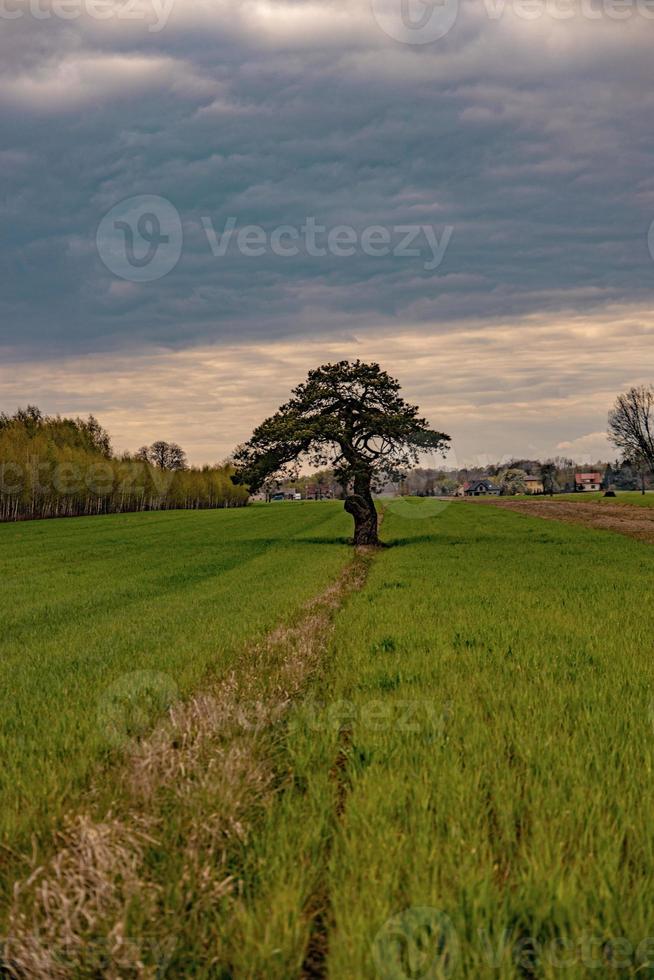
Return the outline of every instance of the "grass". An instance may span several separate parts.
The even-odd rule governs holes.
[[[654,612],[646,597],[654,572],[652,547],[612,535],[520,517],[493,509],[452,506],[433,519],[409,520],[388,514],[383,533],[393,546],[374,561],[366,587],[340,615],[324,677],[289,725],[286,750],[296,775],[294,785],[273,808],[252,847],[244,901],[235,937],[235,976],[299,976],[299,943],[291,928],[300,907],[311,914],[310,877],[317,897],[325,974],[334,980],[417,975],[467,977],[654,975],[649,872],[654,858],[654,764],[652,631]],[[421,972],[440,948],[443,971]]]
[[[604,491],[556,494],[553,498],[541,495],[536,496],[525,494],[518,495],[509,499],[532,500],[546,500],[583,502],[600,502],[606,505],[629,505],[647,507],[654,507],[654,492],[648,491],[644,495],[639,491],[621,491],[616,491],[616,498],[605,498]]]
[[[524,965],[539,976],[556,976],[557,940],[583,951],[558,956],[575,962],[570,975],[584,975],[584,943],[624,938],[635,948],[652,934],[648,877],[654,854],[654,808],[652,703],[654,678],[651,644],[654,611],[647,597],[654,573],[654,552],[649,546],[613,536],[521,518],[491,509],[450,507],[441,518],[424,522],[389,519],[385,534],[397,544],[373,568],[366,592],[355,598],[335,640],[334,698],[351,700],[354,707],[347,771],[349,794],[328,870],[334,920],[329,964],[331,978],[375,977],[375,939],[387,920],[409,908],[432,907],[448,917],[459,948],[454,976],[516,976],[512,955],[522,947]],[[391,720],[372,725],[369,714],[378,701]],[[403,702],[412,706],[412,725],[398,723]]]
[[[236,727],[199,751],[193,792],[178,776],[154,790],[140,816],[155,815],[154,840],[144,857],[155,910],[143,888],[129,907],[129,930],[172,945],[167,976],[273,978],[327,976],[333,980],[446,976],[468,978],[654,976],[650,894],[654,847],[654,662],[652,655],[654,549],[649,545],[618,535],[521,516],[497,508],[450,506],[433,513],[426,501],[388,510],[382,532],[391,547],[366,560],[368,581],[333,612],[333,631],[318,617],[319,649],[283,632],[265,656],[238,662],[237,677],[248,677],[247,696],[258,695],[260,725]],[[343,518],[338,505],[309,504],[216,515],[188,515],[166,547],[189,571],[199,556],[269,543],[243,568],[201,577],[185,593],[194,610],[185,620],[184,654],[166,667],[185,692],[200,684],[208,667],[235,663],[239,635],[228,593],[254,636],[287,617],[343,565]],[[182,607],[152,581],[149,593],[137,603],[143,632]],[[134,564],[144,564],[163,514],[135,529]],[[216,607],[233,626],[232,639],[214,662]],[[269,587],[283,563],[303,569],[300,583],[282,576],[290,591]],[[42,542],[75,532],[71,523],[34,526]],[[82,636],[94,633],[83,613],[85,590],[70,588],[81,604],[77,625]],[[81,534],[51,547],[68,556],[85,537]],[[206,536],[219,525],[223,529],[220,550]],[[201,832],[193,860],[189,865],[187,842]],[[97,555],[97,579],[112,551]],[[292,652],[296,683],[288,679],[288,650]],[[41,725],[42,748],[48,744],[48,727]],[[85,562],[99,544],[90,538]],[[60,764],[57,777],[67,783],[66,767]],[[255,577],[268,555],[268,573]],[[258,588],[258,603],[244,594]],[[36,627],[31,644],[44,638]]]
[[[115,756],[124,724],[142,728],[178,694],[183,697],[200,685],[208,672],[224,671],[243,648],[295,613],[304,601],[327,585],[348,558],[344,540],[350,525],[339,504],[298,504],[272,508],[116,516],[0,526],[0,619],[3,625],[0,640],[0,785],[0,835],[6,862],[8,851],[24,851],[30,835],[51,827],[79,798],[93,769]],[[2,884],[6,890],[13,862],[9,860]]]

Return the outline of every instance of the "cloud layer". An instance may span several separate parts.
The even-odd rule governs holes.
[[[24,400],[24,392],[37,392],[43,409],[83,415],[92,405],[115,437],[115,449],[133,449],[158,437],[180,442],[197,464],[223,458],[250,435],[252,427],[287,399],[290,389],[316,364],[349,356],[383,361],[400,377],[407,398],[419,405],[434,427],[453,437],[452,465],[491,462],[511,454],[542,458],[558,454],[579,459],[614,458],[604,435],[607,412],[618,390],[647,380],[654,334],[653,309],[611,308],[602,317],[570,313],[554,322],[548,316],[534,315],[520,321],[479,321],[460,324],[441,334],[407,323],[392,332],[381,328],[361,335],[327,339],[260,341],[197,347],[178,351],[155,349],[136,354],[98,354],[24,362],[0,367],[0,386],[11,404]]]
[[[214,402],[201,351],[229,351],[229,367],[250,385],[253,351],[277,392],[296,380],[290,369],[274,386],[279,350],[302,351],[297,368],[309,366],[304,351],[354,356],[373,348],[385,365],[401,374],[412,343],[424,344],[436,387],[431,392],[426,374],[415,375],[417,398],[441,409],[441,380],[446,379],[444,411],[459,406],[449,426],[471,426],[466,410],[485,397],[484,417],[507,429],[495,452],[529,438],[552,448],[602,430],[607,399],[622,379],[652,376],[651,345],[643,344],[654,299],[654,267],[646,235],[654,217],[652,44],[654,23],[635,2],[629,17],[616,19],[608,2],[571,5],[572,17],[555,16],[566,4],[543,4],[540,16],[526,17],[522,6],[493,0],[461,0],[452,29],[433,44],[404,44],[385,33],[369,0],[216,0],[142,0],[127,7],[119,0],[101,8],[79,0],[77,16],[65,20],[55,2],[9,3],[1,8],[22,14],[3,21],[0,33],[1,221],[0,357],[8,368],[0,407],[11,408],[16,400],[77,402],[77,364],[85,363],[100,404],[107,366],[126,364],[132,381],[117,412],[148,411],[130,365],[176,367],[204,383],[193,404],[239,417],[238,378],[226,390],[218,364],[213,388],[222,388]],[[201,220],[209,218],[218,232],[232,216],[239,226],[299,227],[311,217],[326,228],[419,225],[454,229],[442,264],[426,271],[424,255],[277,255],[213,254]],[[133,195],[162,195],[178,210],[185,234],[181,259],[164,279],[130,283],[111,273],[96,251],[96,229],[107,211]],[[552,369],[585,395],[564,397],[565,412],[581,410],[581,418],[567,416],[552,393]],[[185,433],[203,458],[213,457],[210,441],[190,430]],[[148,399],[173,424],[147,379]],[[488,371],[499,372],[497,399],[487,385]],[[33,389],[48,373],[64,385]],[[165,372],[165,382],[178,391],[188,383]],[[599,333],[592,338],[576,329],[576,318]],[[394,17],[401,0],[383,0]],[[525,337],[535,344],[525,362]],[[88,398],[79,410],[101,408]],[[418,16],[423,0],[410,0]]]

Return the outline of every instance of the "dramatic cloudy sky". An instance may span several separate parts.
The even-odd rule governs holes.
[[[497,0],[445,0],[434,9],[420,0],[141,0],[39,0],[0,0],[0,276],[0,410],[33,401],[49,412],[97,413],[121,450],[161,437],[178,440],[196,463],[221,458],[317,363],[339,357],[374,357],[396,376],[438,428],[451,432],[457,461],[517,454],[606,455],[605,414],[616,393],[630,384],[654,380],[654,265],[647,238],[654,216],[654,3],[649,0],[527,0],[517,6]],[[360,237],[373,226],[399,245],[398,226],[427,226],[434,242],[446,247],[437,266],[423,231],[408,255],[372,255]],[[252,255],[235,246],[236,231],[250,225],[298,229],[297,256],[279,254],[267,244]],[[356,244],[313,255],[300,230],[309,220],[329,230],[345,224],[355,229]],[[146,262],[153,213],[168,239],[151,266]],[[237,228],[223,255],[213,254],[230,217]],[[136,205],[123,201],[149,197],[141,239]],[[120,251],[131,233],[137,264],[128,265]]]

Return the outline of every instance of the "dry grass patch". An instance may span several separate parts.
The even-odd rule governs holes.
[[[26,881],[16,885],[5,953],[9,974],[18,977],[39,977],[57,980],[75,975],[97,975],[98,969],[105,968],[103,975],[111,978],[127,976],[148,977],[138,948],[125,940],[124,911],[135,901],[151,912],[156,908],[157,890],[154,884],[143,879],[140,872],[145,847],[154,842],[139,819],[128,825],[108,814],[103,822],[96,822],[86,815],[72,819],[58,837],[59,849],[47,866],[37,867]]]

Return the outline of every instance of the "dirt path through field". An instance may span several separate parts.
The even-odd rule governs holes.
[[[533,501],[503,500],[486,501],[494,506],[541,518],[577,524],[592,528],[612,531],[654,544],[654,509],[625,505],[562,501],[538,499]]]
[[[302,696],[328,649],[334,618],[352,593],[363,588],[376,549],[358,548],[336,582],[311,601],[293,623],[280,626],[254,648],[247,650],[233,671],[187,701],[176,703],[150,736],[127,747],[108,810],[91,789],[86,812],[71,814],[49,857],[34,856],[31,872],[16,887],[0,974],[23,980],[67,980],[100,975],[115,980],[125,977],[151,980],[171,964],[176,976],[175,944],[192,943],[193,954],[206,953],[208,976],[221,961],[221,949],[214,933],[218,909],[228,917],[231,899],[239,894],[239,862],[251,830],[290,775],[278,772],[279,733],[291,706]],[[317,914],[307,954],[307,975],[323,976],[326,947],[326,909]],[[148,937],[127,938],[135,907],[149,923]],[[166,888],[167,857],[175,855],[179,895]],[[328,906],[328,897],[320,894],[318,905]]]

